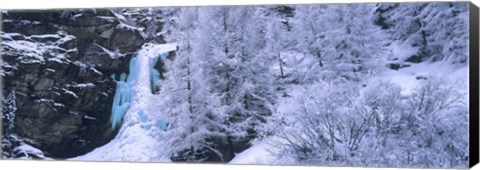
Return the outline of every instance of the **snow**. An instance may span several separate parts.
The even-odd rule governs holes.
[[[68,85],[71,87],[84,88],[88,88],[96,86],[92,83],[78,83],[80,84]]]
[[[171,19],[168,21],[165,20],[167,19],[159,19],[161,20],[159,21],[164,23],[160,32],[156,33],[155,36],[159,36],[167,34],[167,33],[169,29],[169,24],[170,26],[169,22],[173,21]]]
[[[73,17],[72,15],[72,20],[74,20],[74,21],[78,18],[84,15],[81,13],[77,14],[76,13]]]
[[[44,34],[40,35],[31,35],[30,38],[36,38],[40,39],[51,38],[58,39],[62,38],[60,35],[56,34]]]
[[[399,85],[402,89],[401,95],[410,95],[413,89],[418,86],[421,81],[425,78],[430,76],[434,76],[445,77],[451,81],[461,82],[462,80],[468,84],[468,66],[457,68],[452,65],[447,63],[437,62],[433,63],[423,62],[418,64],[413,64],[409,67],[404,68],[397,70],[386,69],[383,74],[383,78]],[[458,90],[463,89],[462,87]]]
[[[418,83],[414,75],[399,71],[398,71],[389,70],[384,73],[385,79],[391,81],[391,82],[399,85],[402,89],[401,95],[410,95],[412,91],[417,85]]]
[[[49,102],[53,103],[54,101],[50,99],[46,99],[42,98],[41,99],[37,99],[33,101],[36,102]]]
[[[20,63],[25,64],[39,64],[43,63],[41,59],[40,61],[38,60],[21,60]]]
[[[431,62],[426,61],[419,63],[408,63],[411,65],[408,67],[402,68],[398,70],[393,70],[385,68],[383,72],[380,76],[384,79],[392,82],[399,85],[402,89],[401,95],[410,95],[415,87],[417,87],[422,80],[427,77],[432,76],[448,77],[449,80],[458,81],[453,79],[457,79],[460,78],[468,81],[468,67],[460,65],[460,66],[451,64],[446,62]],[[392,60],[399,61],[403,61],[412,56],[418,53],[419,47],[413,47],[407,43],[395,42],[389,47],[392,51],[392,56],[389,58]]]
[[[54,44],[59,45],[69,41],[76,39],[76,37],[72,35],[66,35],[62,37]]]
[[[12,41],[2,41],[1,44],[10,47],[17,51],[22,52],[23,56],[32,57],[42,61],[44,60],[44,54],[50,54],[57,57],[63,55],[58,55],[58,51],[64,51],[62,52],[71,51],[59,47],[58,45],[62,44],[68,41],[70,41],[76,38],[75,36],[69,35],[50,34],[25,36],[17,33],[2,33],[1,38],[7,40],[7,39]],[[51,41],[43,42],[36,42],[40,39],[48,39]]]
[[[34,60],[44,63],[44,59],[42,55],[45,50],[46,52],[45,48],[41,47],[38,43],[34,42],[27,41],[23,40],[18,40],[16,41],[3,41],[1,42],[2,46],[7,46],[16,50],[17,51],[22,52],[23,55],[21,56],[29,57],[29,59],[27,60],[34,62]],[[21,61],[23,62],[27,62],[26,59],[24,60]]]
[[[259,142],[248,149],[236,155],[229,163],[232,164],[269,164],[275,157],[267,150],[272,146],[269,146],[266,142],[262,141],[263,142]]]
[[[33,23],[31,24],[40,24],[40,22],[38,21],[33,21],[25,20],[21,20],[20,23],[25,25]]]
[[[159,90],[159,87],[158,82],[160,78],[160,74],[154,67],[158,61],[159,59],[164,60],[165,60],[168,55],[168,52],[166,51],[172,51],[176,50],[176,45],[174,44],[167,44],[169,45],[160,46],[156,47],[159,48],[154,50],[156,53],[160,53],[160,55],[155,54],[151,55],[148,56],[152,57],[150,59],[149,63],[150,71],[151,86],[152,92],[155,92]],[[154,57],[151,56],[156,56]]]
[[[407,59],[409,57],[418,53],[419,47],[412,47],[406,43],[397,43],[399,42],[392,44],[391,48],[392,50],[393,56],[395,56],[398,60],[403,61]]]
[[[53,103],[54,106],[59,107],[65,107],[65,105],[60,103]]]
[[[46,68],[45,71],[52,72],[56,72],[54,69]]]
[[[21,159],[30,159],[32,158],[28,156],[29,154],[38,156],[43,159],[45,158],[43,152],[40,150],[34,147],[24,143],[22,143],[22,144],[14,149],[14,153],[15,152],[23,153],[24,155],[25,156],[18,158]]]
[[[48,61],[60,63],[58,64],[64,64],[67,63],[61,60],[63,59],[60,58],[49,58]],[[77,61],[76,61],[76,63],[81,63]]]
[[[89,116],[85,115],[84,117],[85,119],[96,120],[96,118],[94,117]]]
[[[284,71],[284,75],[297,75],[300,79],[305,79],[305,75],[310,74],[315,72],[315,67],[318,65],[315,59],[315,58],[307,56],[301,53],[291,52],[282,52],[280,54],[284,63],[283,67]],[[279,65],[276,61],[275,63],[271,68],[274,73],[279,75],[280,73],[280,67]]]
[[[95,16],[98,18],[104,19],[110,21],[110,22],[114,22],[116,19],[116,17],[104,16]]]
[[[270,137],[265,139],[261,141],[258,141],[251,146],[251,147],[240,153],[236,154],[236,156],[228,163],[231,164],[263,164],[268,165],[277,164],[284,164],[282,165],[294,163],[293,162],[292,158],[278,158],[277,156],[281,151],[280,149],[276,148],[272,142],[274,141],[273,137]]]
[[[14,55],[23,54],[17,57],[17,61],[23,64],[42,64],[46,62],[46,60],[63,64],[69,62],[64,53],[72,52],[77,50],[76,48],[67,50],[59,47],[60,44],[63,44],[68,41],[75,40],[73,39],[77,38],[71,35],[61,34],[51,34],[37,35],[25,36],[21,34],[15,33],[2,33],[1,38],[6,41],[1,41],[1,45],[3,48],[5,54],[10,55]]]
[[[107,53],[111,59],[116,59],[122,56],[123,55],[119,54],[118,49],[117,50],[113,52],[107,49],[100,45],[98,45],[96,46],[103,50],[103,52]]]
[[[150,56],[148,57],[154,58],[166,53],[173,51],[174,51],[177,49],[177,45],[176,43],[162,44],[154,44],[148,43],[142,46],[144,47],[141,48],[146,48],[145,52],[144,50],[145,55]],[[164,59],[166,58],[161,58]]]
[[[126,18],[122,15],[118,14],[114,12],[113,11],[114,16],[120,20],[125,22],[126,20]]]
[[[135,30],[139,32],[143,32],[144,28],[142,27],[137,27],[125,24],[126,23],[121,23],[117,25],[117,28],[126,29],[130,31],[135,31]]]
[[[16,33],[2,33],[1,35],[0,33],[0,38],[2,39],[6,39],[13,40],[13,37],[20,36],[22,36],[22,34]],[[6,20],[2,21],[5,22],[5,21]]]
[[[105,145],[97,148],[91,152],[81,156],[73,158],[70,160],[95,161],[101,160],[108,161],[130,161],[153,162],[171,162],[169,154],[162,149],[164,142],[161,138],[165,137],[166,123],[165,119],[161,112],[152,103],[155,97],[152,93],[151,88],[151,68],[150,60],[176,49],[176,44],[170,44],[159,45],[153,44],[145,44],[142,48],[132,60],[130,67],[130,75],[122,74],[117,82],[117,89],[120,85],[122,90],[117,90],[113,107],[121,107],[117,109],[125,109],[125,113],[124,117],[120,112],[124,110],[116,110],[112,111],[112,121],[117,121],[121,122],[120,129],[116,137],[111,141]],[[124,102],[129,105],[122,105],[117,102]],[[112,74],[112,78],[116,77]],[[123,122],[120,121],[123,117]]]
[[[93,67],[90,67],[90,71],[91,70],[95,73],[99,75],[103,75],[103,73],[102,73]]]

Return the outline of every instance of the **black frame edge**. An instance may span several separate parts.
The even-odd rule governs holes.
[[[0,143],[3,143],[3,122],[3,116],[2,107],[0,107]],[[4,105],[3,104],[3,76],[0,76],[0,104]],[[0,9],[0,33],[3,33],[3,25],[2,27],[3,19],[3,11],[6,11],[2,9]],[[0,160],[4,159],[3,158],[3,147],[4,146],[0,145]],[[3,59],[2,54],[0,50],[0,63]],[[0,71],[4,70],[3,69],[2,65],[1,67],[0,65]],[[0,42],[2,42],[2,38],[0,36]]]
[[[469,14],[469,76],[470,82],[469,89],[470,93],[469,96],[470,100],[469,131],[469,167],[471,168],[479,163],[479,94],[480,96],[479,89],[479,8],[474,4],[470,1]]]

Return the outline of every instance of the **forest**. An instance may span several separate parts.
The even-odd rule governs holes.
[[[6,81],[3,104],[3,158],[129,161],[154,162],[216,162],[241,164],[389,167],[438,168],[467,168],[469,160],[468,123],[469,118],[468,81],[468,32],[469,7],[467,2],[433,2],[429,3],[376,3],[182,7],[107,9],[108,13],[87,10],[55,11],[58,21],[32,17],[28,23],[14,12],[3,12],[2,49],[5,61],[2,61],[2,76]],[[52,33],[60,38],[53,43],[35,39],[36,33],[20,33],[7,26],[18,21],[20,27],[34,24],[34,20],[63,25]],[[40,62],[39,70],[33,74],[40,77],[54,75],[43,69],[62,70],[63,66],[48,66],[54,59],[66,68],[65,74],[77,66],[80,73],[77,83],[47,83],[50,78],[28,78],[30,66]],[[85,22],[83,17],[100,17],[98,22],[115,23],[113,34],[104,26],[100,29],[90,25],[84,26],[95,28],[95,37],[85,40],[73,32],[81,32],[74,23]],[[80,117],[60,116],[58,129],[46,132],[40,130],[32,131],[29,122],[46,123],[50,115],[63,114],[70,107],[69,113]],[[137,46],[120,44],[136,42],[134,38],[116,39],[118,28],[141,38]],[[56,98],[32,90],[59,90],[59,96],[72,96]],[[19,80],[32,80],[40,83],[23,87]],[[101,140],[91,136],[97,133],[104,136],[101,142],[80,142]],[[105,100],[88,96],[104,92]],[[26,103],[31,100],[37,110],[29,110]],[[65,45],[70,34],[77,43]],[[52,146],[48,134],[59,138]],[[60,47],[66,50],[49,54],[57,49],[50,46]],[[75,154],[68,148],[81,147]],[[102,105],[86,102],[97,99]],[[42,103],[55,110],[43,109]],[[57,144],[67,139],[75,142]],[[93,45],[80,45],[91,41]],[[27,55],[26,51],[36,55]]]

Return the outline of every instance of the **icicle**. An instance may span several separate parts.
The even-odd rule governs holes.
[[[131,104],[132,92],[132,87],[134,83],[134,77],[136,74],[136,69],[135,67],[136,63],[136,59],[135,57],[130,60],[130,73],[127,78],[126,72],[121,74],[120,73],[120,77],[118,81],[116,81],[117,86],[116,87],[116,92],[112,106],[111,121],[112,125],[112,129],[115,129],[122,121],[123,117],[128,110]],[[110,76],[115,80],[115,73]]]

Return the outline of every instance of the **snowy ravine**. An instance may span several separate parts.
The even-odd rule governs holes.
[[[152,82],[157,81],[156,73],[151,63],[159,58],[164,59],[169,52],[176,50],[176,44],[145,44],[138,53],[136,57],[132,58],[129,78],[124,83],[125,77],[124,74],[116,86],[123,86],[117,89],[117,93],[115,96],[115,100],[112,113],[112,121],[119,121],[120,126],[120,130],[114,139],[105,145],[95,149],[87,154],[70,159],[70,160],[101,161],[137,161],[160,162],[170,162],[169,155],[165,155],[160,148],[162,148],[162,138],[165,134],[166,124],[165,119],[160,110],[153,108],[151,102],[154,96],[152,93],[152,86],[155,87]],[[127,110],[124,115],[121,111],[115,111],[116,105],[117,104]],[[120,121],[123,116],[123,122]]]

